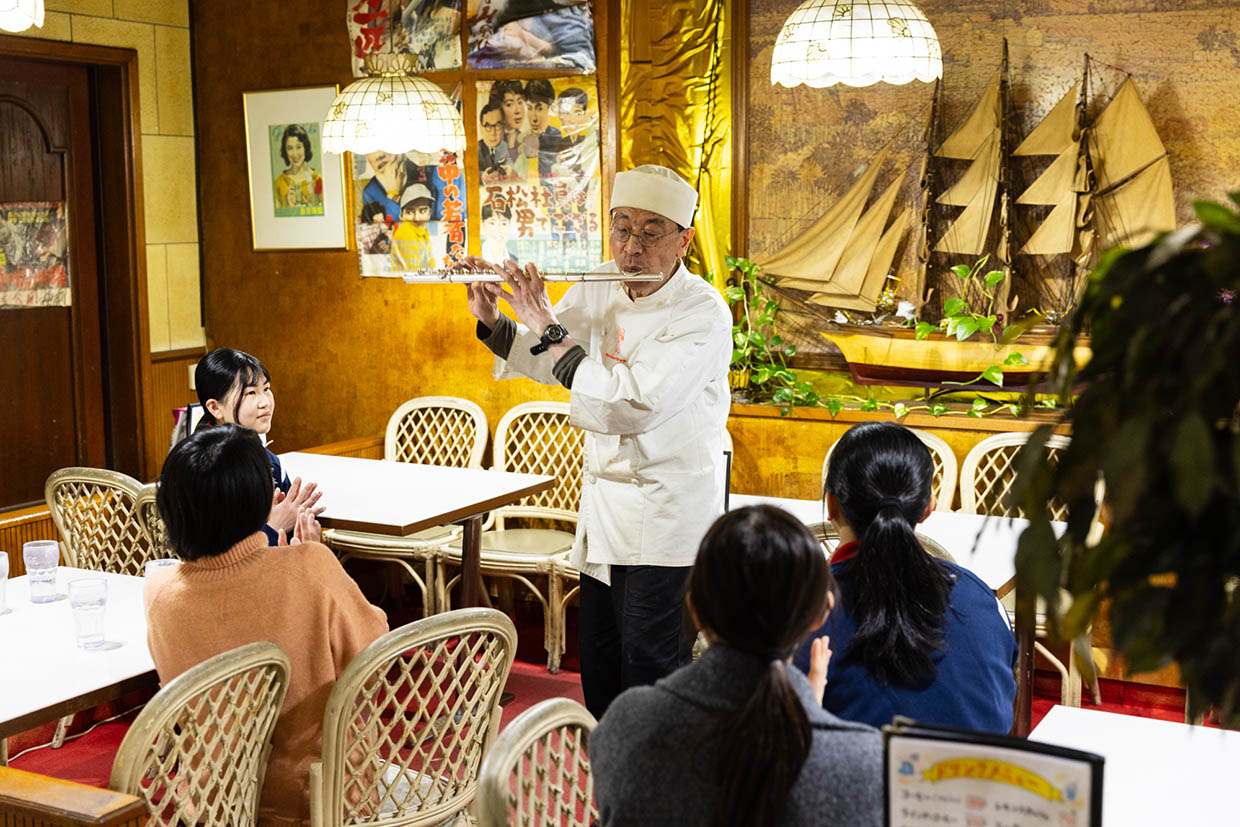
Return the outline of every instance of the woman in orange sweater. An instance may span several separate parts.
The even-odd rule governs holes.
[[[154,573],[145,586],[148,646],[163,684],[205,659],[254,641],[272,641],[283,648],[291,661],[289,687],[273,737],[273,746],[260,800],[260,825],[304,825],[309,823],[308,769],[320,753],[323,710],[334,682],[356,654],[388,630],[385,613],[369,603],[329,549],[318,543],[293,541],[296,547],[269,547],[262,530],[272,503],[273,483],[267,455],[256,432],[227,423],[197,432],[173,448],[163,465],[157,502],[172,544],[183,564]],[[298,516],[297,537],[308,532],[315,515],[303,507]]]

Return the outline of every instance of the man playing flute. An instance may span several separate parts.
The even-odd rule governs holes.
[[[571,562],[581,571],[579,643],[583,690],[587,707],[598,718],[623,688],[653,683],[690,660],[693,632],[683,617],[684,585],[702,536],[722,511],[724,497],[723,436],[731,398],[727,378],[732,348],[730,311],[716,289],[681,263],[694,235],[695,189],[669,168],[647,165],[615,175],[610,208],[610,246],[614,257],[595,272],[662,273],[662,280],[575,283],[553,307],[536,266],[488,265],[504,275],[504,281],[469,284],[469,311],[478,321],[477,335],[496,356],[496,378],[523,375],[545,384],[561,384],[570,390],[571,423],[585,430],[583,491]],[[503,298],[517,320],[499,313],[499,299]]]

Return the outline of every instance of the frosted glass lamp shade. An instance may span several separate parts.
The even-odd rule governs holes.
[[[11,32],[22,32],[33,26],[42,27],[44,20],[44,0],[0,0],[0,29]]]
[[[412,151],[434,153],[444,150],[461,153],[465,148],[465,135],[460,115],[452,101],[439,86],[423,78],[398,73],[363,78],[352,83],[340,92],[329,109],[323,125],[322,139],[324,150],[335,153],[351,152],[361,154],[378,151],[401,153]]]
[[[935,31],[923,13],[909,0],[805,0],[789,17],[779,33],[772,56],[771,83],[791,87],[803,84],[813,87],[824,87],[839,83],[851,86],[866,86],[882,81],[898,85],[917,79],[927,83],[942,76],[941,50]]]

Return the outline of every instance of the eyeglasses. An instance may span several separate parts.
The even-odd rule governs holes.
[[[488,131],[493,130],[497,130],[502,128],[502,122],[497,122],[493,123],[481,123],[481,128]]]
[[[617,245],[622,248],[628,243],[631,238],[636,239],[640,247],[648,249],[656,245],[664,239],[678,232],[677,229],[658,234],[645,231],[634,233],[629,227],[612,225],[611,233]]]

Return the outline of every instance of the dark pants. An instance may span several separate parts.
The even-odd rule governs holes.
[[[685,616],[684,605],[685,584],[691,567],[631,566],[611,565],[611,586],[583,574],[580,581],[579,650],[582,686],[587,709],[599,719],[615,697],[628,687],[651,684],[691,661],[694,633]]]

